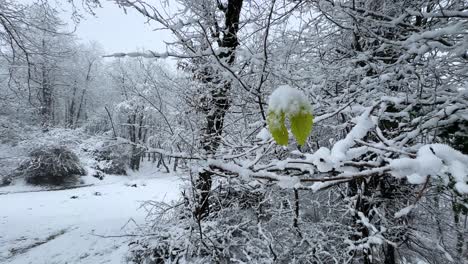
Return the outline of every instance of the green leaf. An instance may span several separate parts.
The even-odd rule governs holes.
[[[304,145],[308,137],[311,132],[313,123],[313,117],[312,113],[311,113],[305,109],[301,109],[298,113],[294,114],[289,117],[291,124],[291,131],[299,145]]]
[[[277,144],[285,146],[288,144],[288,133],[287,129],[285,125],[285,113],[282,111],[278,113],[272,111],[268,113],[267,122],[270,132],[272,135]]]
[[[286,146],[288,143],[288,130],[285,123],[286,119],[289,119],[291,127],[291,131],[299,145],[304,145],[312,129],[313,122],[312,107],[307,99],[307,96],[301,91],[286,85],[280,85],[271,95],[269,101],[267,122],[270,132],[277,144]]]

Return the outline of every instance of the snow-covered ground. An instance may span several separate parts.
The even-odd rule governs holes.
[[[41,191],[29,186],[13,186],[0,188],[0,263],[23,264],[32,263],[36,264],[71,263],[123,263],[128,250],[128,243],[133,237],[127,235],[138,232],[138,225],[144,224],[146,213],[143,209],[139,209],[142,201],[150,200],[167,201],[173,200],[178,196],[181,179],[175,175],[156,172],[156,168],[152,168],[151,164],[146,164],[138,175],[122,176],[108,176],[102,181],[86,176],[84,183],[94,185],[80,188],[54,191]]]

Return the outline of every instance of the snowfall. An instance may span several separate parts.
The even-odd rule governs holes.
[[[129,249],[129,244],[138,232],[140,227],[145,224],[147,213],[142,206],[143,201],[162,201],[169,202],[177,198],[182,180],[178,175],[159,172],[151,162],[144,162],[141,170],[128,176],[107,176],[102,181],[87,175],[83,177],[84,187],[62,190],[46,190],[31,186],[19,184],[0,188],[0,263],[23,264],[32,263],[36,264],[71,263],[124,263]]]

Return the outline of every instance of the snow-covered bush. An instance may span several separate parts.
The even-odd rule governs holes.
[[[131,244],[130,260],[134,263],[148,263],[144,260],[152,259],[157,263],[177,263],[177,260],[184,259],[189,263],[307,263],[299,260],[316,260],[310,263],[343,263],[350,257],[345,245],[342,241],[343,237],[353,235],[348,226],[349,217],[336,221],[340,216],[338,209],[343,203],[330,204],[326,202],[328,195],[319,195],[301,191],[301,204],[300,211],[293,192],[274,187],[267,190],[260,186],[247,188],[236,184],[227,188],[216,188],[213,194],[219,201],[212,201],[213,206],[209,216],[199,223],[194,219],[188,205],[182,201],[173,204],[149,203],[148,207],[152,209],[150,219],[154,217],[150,230],[145,230],[144,234],[152,233],[149,239],[139,239]],[[291,212],[302,214],[307,211],[311,214],[300,218]],[[338,196],[330,195],[336,199]]]
[[[71,184],[75,183],[80,175],[85,175],[85,171],[80,162],[79,158],[70,150],[63,146],[52,146],[48,147],[41,147],[34,150],[29,154],[29,158],[21,164],[17,170],[17,175],[25,178],[28,183],[35,184],[47,184],[56,185]]]
[[[11,176],[0,176],[0,187],[10,185],[12,183],[12,179]]]
[[[93,152],[93,156],[97,163],[94,168],[107,174],[123,175],[127,175],[127,170],[130,158],[129,150],[127,145],[113,145],[108,142],[101,147],[97,149]]]

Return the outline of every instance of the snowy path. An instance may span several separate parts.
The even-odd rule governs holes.
[[[36,264],[69,263],[122,263],[128,248],[129,237],[123,237],[103,238],[102,236],[115,236],[131,233],[136,227],[135,223],[128,221],[132,218],[138,224],[144,223],[145,210],[138,210],[142,201],[149,200],[168,201],[177,198],[180,179],[173,175],[162,174],[146,179],[131,180],[124,177],[111,183],[68,190],[21,193],[12,193],[0,195],[0,263],[23,264],[32,263]],[[138,187],[131,187],[135,183]],[[71,196],[78,196],[74,200]]]

